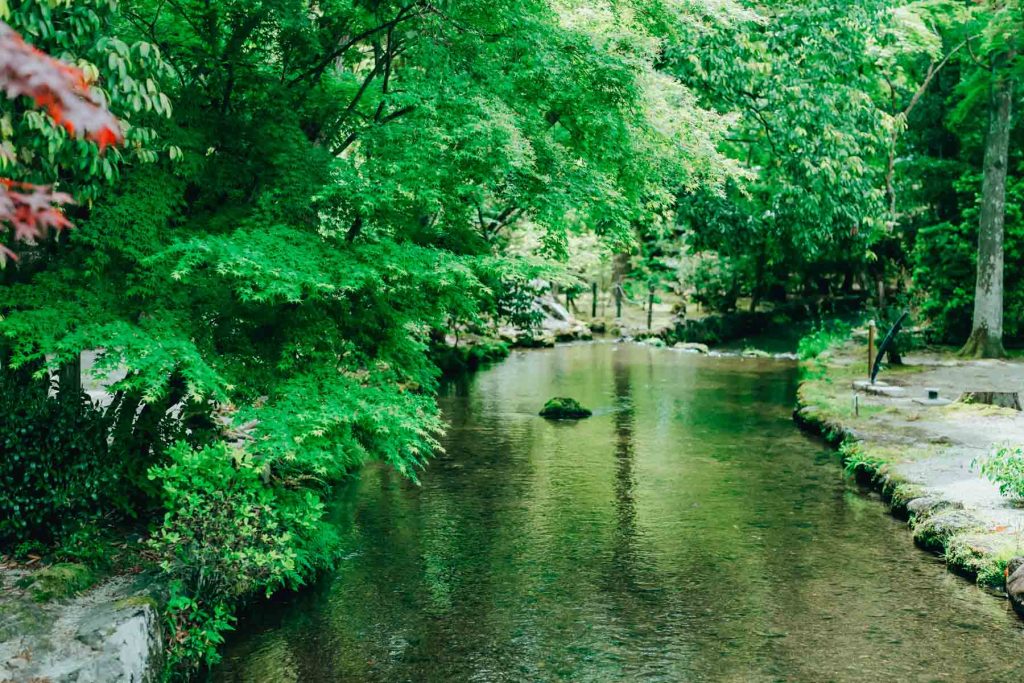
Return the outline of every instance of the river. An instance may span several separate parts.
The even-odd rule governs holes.
[[[440,453],[423,472],[418,486],[381,467],[369,467],[340,493],[338,517],[347,530],[347,554],[339,569],[305,591],[258,605],[244,614],[212,679],[222,683],[524,681],[978,681],[1020,681],[1024,631],[1006,602],[947,572],[940,559],[914,549],[907,526],[887,515],[883,505],[842,477],[836,455],[795,428],[790,418],[797,380],[795,364],[738,358],[711,358],[629,344],[598,343],[516,353],[504,363],[446,387],[440,402],[451,427]],[[536,416],[547,397],[573,396],[595,411],[594,418],[574,423],[551,423]]]

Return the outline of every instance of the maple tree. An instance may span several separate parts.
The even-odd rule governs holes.
[[[124,138],[119,123],[103,103],[94,96],[84,71],[55,59],[26,43],[18,33],[5,23],[0,22],[0,88],[9,98],[28,97],[69,133],[80,135],[97,143],[102,150],[109,145],[122,143]],[[56,192],[52,188],[0,178],[0,223],[12,231],[14,241],[30,241],[42,237],[51,230],[60,230],[72,226],[61,207],[72,202],[72,197],[66,193]],[[6,246],[0,243],[0,264],[7,258],[17,258],[16,254]],[[8,160],[14,160],[8,151]]]

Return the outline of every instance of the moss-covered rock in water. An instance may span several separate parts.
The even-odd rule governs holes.
[[[1010,601],[1014,609],[1020,616],[1024,617],[1024,557],[1015,557],[1008,562],[1005,570],[1006,574],[1006,590]]]
[[[938,513],[922,520],[915,519],[913,524],[914,530],[914,540],[923,549],[935,551],[943,551],[954,536],[964,533],[980,531],[984,526],[978,519],[963,511],[954,509]]]
[[[999,533],[973,533],[956,536],[947,543],[944,554],[948,567],[958,573],[976,579],[978,584],[990,588],[999,589],[1003,588],[1007,573],[1007,568],[1019,551],[1019,547],[1015,534]]]
[[[33,598],[38,602],[45,602],[55,599],[70,597],[91,587],[96,581],[96,575],[85,565],[69,563],[59,563],[32,573],[18,581],[18,586],[29,591]]]
[[[593,412],[581,406],[575,399],[560,397],[556,397],[549,400],[541,411],[540,416],[550,419],[580,419],[590,417]]]

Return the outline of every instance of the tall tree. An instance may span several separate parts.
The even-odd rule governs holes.
[[[977,270],[972,332],[960,353],[966,356],[988,358],[1005,357],[1003,342],[1004,230],[1006,207],[1006,186],[1013,93],[1013,79],[1009,68],[1014,56],[1013,50],[1005,50],[992,56],[992,75],[990,87],[989,124],[985,139],[983,177],[978,239]]]

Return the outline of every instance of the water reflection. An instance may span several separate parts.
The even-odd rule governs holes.
[[[591,345],[514,355],[507,363],[449,388],[441,403],[452,426],[444,447],[417,487],[384,469],[369,468],[339,495],[338,517],[352,553],[335,574],[307,591],[260,606],[245,616],[213,680],[228,682],[327,681],[1014,681],[1022,630],[1005,604],[946,572],[933,557],[914,551],[905,527],[885,515],[880,505],[844,485],[834,458],[794,429],[789,419],[795,380],[794,368],[764,362],[702,358],[635,346]],[[572,395],[596,411],[591,420],[559,424],[537,419],[536,410],[552,395]]]

